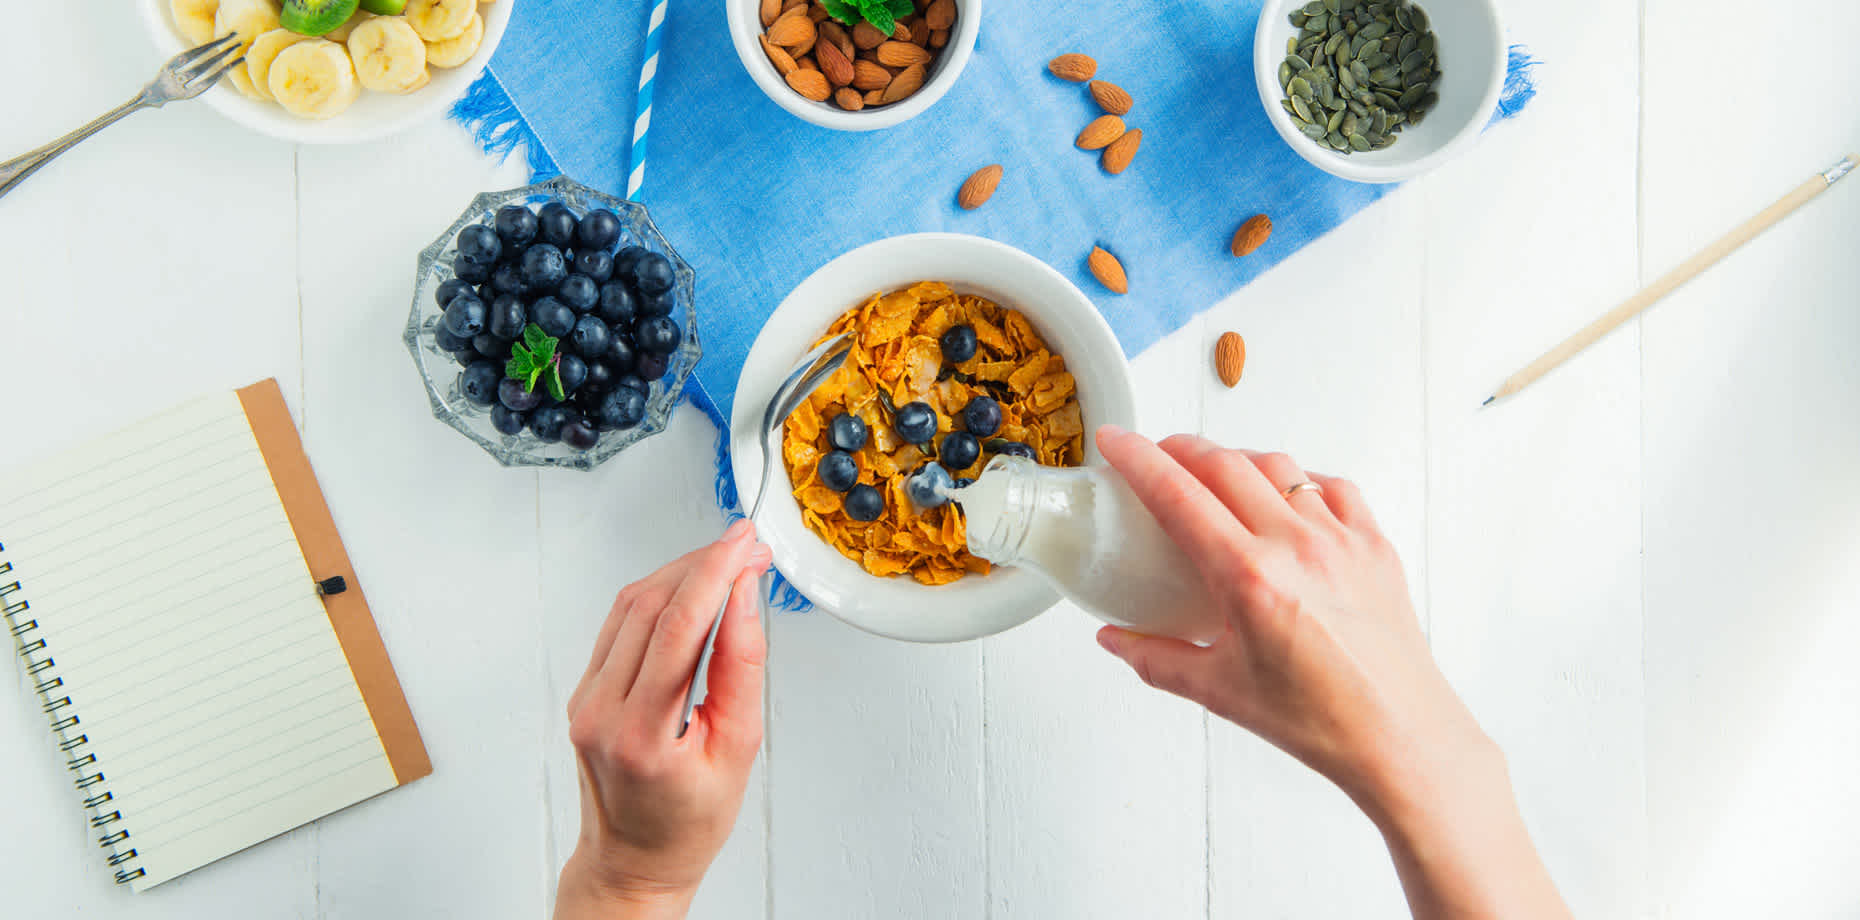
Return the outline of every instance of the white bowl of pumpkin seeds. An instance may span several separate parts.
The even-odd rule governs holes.
[[[1256,33],[1254,60],[1259,93],[1270,122],[1289,145],[1312,164],[1340,178],[1367,183],[1396,183],[1425,173],[1472,144],[1493,116],[1505,78],[1508,50],[1495,0],[1267,0]]]

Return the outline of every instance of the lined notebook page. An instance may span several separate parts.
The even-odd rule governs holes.
[[[52,460],[0,477],[0,539],[47,647],[77,717],[104,779],[85,794],[108,790],[123,820],[106,828],[131,834],[116,849],[135,848],[139,891],[396,786],[395,776],[309,572],[237,395],[229,393],[192,402]]]

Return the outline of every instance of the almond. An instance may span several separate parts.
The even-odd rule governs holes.
[[[842,87],[851,83],[854,77],[854,66],[833,41],[822,41],[816,43],[815,52],[821,71],[833,86]]]
[[[831,91],[827,79],[819,72],[814,70],[798,69],[786,76],[786,81],[798,94],[813,101],[822,102],[829,98]]]
[[[1054,58],[1048,65],[1049,70],[1056,76],[1062,79],[1074,82],[1083,82],[1091,79],[1097,68],[1097,62],[1092,58],[1083,54],[1067,53]]]
[[[949,36],[948,30],[936,30],[931,32],[928,44],[930,48],[941,49],[947,44]]]
[[[1215,367],[1220,380],[1229,388],[1234,387],[1242,377],[1246,354],[1244,339],[1237,333],[1228,330],[1218,337],[1215,350]]]
[[[813,21],[808,18],[804,8],[795,8],[781,15],[768,29],[767,36],[770,41],[786,48],[795,48],[814,39],[816,31]]]
[[[781,76],[785,77],[797,69],[797,65],[793,57],[780,47],[763,36],[761,42],[763,49]]]
[[[860,111],[865,105],[863,97],[859,91],[848,86],[842,86],[834,92],[833,101],[841,108],[848,111]]]
[[[954,0],[932,0],[924,13],[925,24],[932,30],[938,31],[950,29],[956,19],[957,11]]]
[[[1088,257],[1088,266],[1092,274],[1108,289],[1117,294],[1126,294],[1128,290],[1127,274],[1118,259],[1100,247],[1094,247]]]
[[[817,24],[830,19],[830,13],[823,5],[816,3],[808,8],[808,15],[811,20]]]
[[[864,101],[867,106],[872,106],[881,105],[885,103],[883,90],[876,89],[867,91],[864,95]]]
[[[850,84],[860,90],[882,90],[891,82],[893,74],[874,62],[862,59],[853,62],[853,77]]]
[[[894,24],[894,29],[889,39],[901,42],[910,42],[914,36],[908,23],[904,21],[899,21]]]
[[[1109,114],[1121,116],[1127,114],[1133,106],[1133,100],[1130,94],[1117,85],[1104,81],[1094,80],[1089,83],[1089,90],[1093,98],[1102,109]]]
[[[797,69],[803,71],[811,71],[818,72],[818,67],[813,57],[811,55],[801,57],[797,59]]]
[[[926,50],[908,42],[889,41],[876,48],[875,56],[878,63],[890,67],[906,67],[927,64],[932,58]]]
[[[869,50],[875,48],[886,40],[887,36],[868,23],[861,21],[852,26],[851,38],[855,46],[862,50]]]
[[[819,38],[832,42],[850,62],[856,55],[857,51],[844,27],[837,22],[829,21],[817,25],[817,33]]]
[[[780,16],[782,9],[782,0],[761,0],[759,13],[762,26],[766,29]]]
[[[1131,129],[1119,137],[1103,150],[1102,167],[1111,174],[1119,174],[1126,169],[1137,152],[1141,141],[1142,133],[1140,129]]]
[[[1003,174],[1003,167],[998,164],[992,164],[977,170],[960,186],[958,197],[958,205],[966,210],[973,210],[986,203],[995,191]]]
[[[1259,249],[1268,239],[1272,231],[1272,223],[1269,217],[1263,214],[1257,214],[1243,222],[1234,235],[1231,245],[1232,254],[1237,257],[1244,257]]]
[[[791,10],[798,9],[804,10],[809,6],[810,0],[784,0],[782,7],[782,11],[784,14]]]
[[[898,39],[911,42],[921,48],[926,47],[930,30],[924,22],[923,17],[915,16],[900,26],[907,30],[909,37]]]
[[[1094,150],[1104,148],[1115,141],[1125,133],[1125,123],[1116,115],[1103,115],[1093,120],[1080,132],[1074,144],[1081,149]]]
[[[788,49],[792,55],[798,59],[803,55],[809,54],[813,49],[817,42],[817,33],[808,36],[804,41],[799,44],[791,46]]]
[[[887,104],[898,101],[915,93],[922,85],[925,75],[925,67],[921,64],[912,64],[897,74],[882,92],[882,101]]]

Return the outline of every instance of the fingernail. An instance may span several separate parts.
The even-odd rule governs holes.
[[[725,544],[733,544],[739,541],[749,533],[750,527],[747,518],[739,518],[727,528],[720,541]]]
[[[757,572],[766,571],[772,562],[772,549],[765,544],[758,543],[751,552],[746,568]]]
[[[1121,637],[1116,629],[1108,627],[1097,631],[1097,642],[1107,651],[1115,655],[1119,653],[1119,648]]]
[[[1106,423],[1099,428],[1098,434],[1099,440],[1111,440],[1120,439],[1128,435],[1128,431],[1118,425]]]

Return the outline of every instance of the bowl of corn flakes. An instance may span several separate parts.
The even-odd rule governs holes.
[[[997,453],[1018,453],[1046,464],[1074,466],[1099,462],[1091,434],[1101,424],[1135,427],[1135,397],[1121,345],[1092,302],[1065,277],[1030,255],[998,242],[961,234],[925,233],[882,239],[835,258],[799,284],[770,316],[745,361],[734,401],[731,448],[734,478],[746,503],[753,500],[763,474],[756,438],[762,411],[787,370],[819,340],[844,331],[855,335],[849,361],[785,422],[770,451],[777,468],[759,518],[760,537],[773,549],[775,565],[801,593],[841,620],[869,632],[906,641],[949,642],[980,638],[1025,622],[1057,603],[1058,596],[1031,572],[995,567],[968,553],[960,509],[954,504],[925,509],[910,500],[907,481],[931,462],[950,465],[953,478],[973,477]],[[822,480],[820,458],[843,447],[833,430],[840,415],[858,419],[857,485]],[[976,400],[989,400],[999,419],[987,437],[970,438],[965,409]],[[927,405],[936,419],[934,433],[904,437],[899,412]],[[971,350],[945,350],[944,333],[959,325],[973,331]]]

